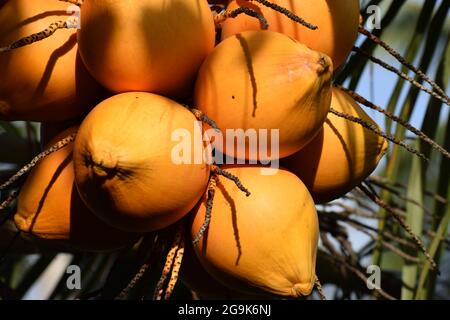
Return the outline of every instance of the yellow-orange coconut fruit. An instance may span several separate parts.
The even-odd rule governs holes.
[[[213,50],[215,43],[215,29],[212,14],[206,0],[166,0],[162,1],[144,0],[115,1],[110,0],[88,0],[83,3],[81,11],[81,28],[78,33],[78,38],[81,56],[91,74],[101,83],[113,92],[138,91],[146,91],[172,97],[184,97],[191,91],[198,69],[206,56]]]
[[[190,289],[202,300],[258,300],[266,298],[266,297],[262,295],[244,293],[232,289],[225,286],[208,274],[199,261],[192,247],[192,244],[186,244],[180,273],[180,277],[184,284]]]
[[[82,123],[75,142],[74,159],[77,186],[82,197],[90,208],[102,219],[115,227],[131,231],[150,231],[166,227],[181,218],[191,210],[201,197],[207,185],[210,169],[204,158],[205,151],[199,124],[193,114],[186,108],[167,98],[149,93],[130,92],[117,95],[104,101],[94,108]]]
[[[103,91],[86,70],[77,52],[76,29],[57,30],[51,37],[30,45],[7,52],[0,52],[0,120],[56,121],[69,119],[85,113],[99,102],[104,95]],[[9,0],[0,9],[0,47],[7,46],[24,37],[44,30],[53,22],[69,19],[70,15],[66,11],[69,4],[58,1],[50,0]]]
[[[31,172],[21,190],[19,195],[17,212],[14,217],[15,224],[21,232],[29,233],[39,238],[60,241],[78,249],[90,251],[99,251],[117,249],[130,243],[136,239],[138,235],[124,232],[109,226],[96,217],[83,203],[76,190],[72,157],[73,144],[70,144],[60,150],[45,157]],[[77,128],[69,128],[54,137],[46,147],[49,147],[70,134],[75,132]]]
[[[271,2],[279,5],[287,9],[308,22],[318,27],[318,29],[314,30],[309,29],[302,25],[293,21],[284,15],[269,8],[255,1],[239,0],[233,0],[228,4],[228,9],[232,10],[241,7],[248,7],[260,13],[265,17],[269,24],[269,30],[283,33],[303,43],[313,49],[324,53],[331,57],[335,68],[337,68],[344,62],[351,50],[356,40],[358,34],[359,16],[359,0],[271,0]],[[249,30],[261,30],[261,25],[258,19],[242,14],[235,18],[229,18],[223,23],[222,32],[222,39],[241,32]]]
[[[247,198],[230,180],[220,177],[215,195],[210,226],[205,236],[194,248],[201,264],[212,276],[226,286],[249,293],[262,291],[281,296],[296,297],[310,294],[315,280],[315,268],[319,226],[314,203],[307,189],[298,177],[286,170],[280,168],[274,175],[263,175],[260,167],[255,166],[223,167],[239,178],[252,194]],[[191,234],[192,240],[196,236],[205,218],[206,207],[204,200],[194,212]]]
[[[387,143],[385,139],[358,124],[342,118],[330,113],[324,125],[323,129],[315,139],[299,152],[281,161],[282,165],[298,175],[308,188],[316,202],[327,202],[344,195],[371,174],[384,154],[387,148]],[[340,112],[359,118],[372,125],[377,125],[346,92],[334,87],[331,107]]]
[[[310,49],[283,34],[267,31],[249,31],[228,38],[219,44],[203,63],[196,83],[194,97],[196,106],[216,122],[225,135],[226,130],[245,130],[254,142],[257,138],[261,144],[267,138],[267,158],[264,151],[260,155],[254,143],[241,144],[235,143],[235,148],[226,148],[227,143],[234,143],[230,138],[223,142],[223,149],[220,145],[216,147],[230,156],[249,159],[275,158],[287,156],[299,150],[315,136],[322,126],[328,112],[331,100],[331,60],[326,56]],[[279,154],[274,149],[279,144]],[[275,136],[279,134],[279,141]]]

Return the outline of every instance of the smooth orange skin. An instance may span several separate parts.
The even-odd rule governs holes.
[[[185,97],[190,94],[197,71],[205,57],[213,50],[215,43],[215,28],[212,15],[206,0],[166,0],[162,1],[146,0],[116,1],[110,0],[86,0],[81,8],[81,28],[78,33],[78,38],[81,56],[91,74],[101,83],[110,90],[117,93],[129,91],[146,91],[174,98]]]
[[[303,43],[313,49],[324,53],[330,56],[336,69],[343,63],[349,54],[356,40],[358,33],[359,15],[359,0],[271,0],[271,2],[279,5],[289,10],[306,21],[318,27],[318,30],[311,30],[291,20],[285,16],[261,4],[244,0],[231,0],[227,8],[231,10],[244,6],[255,10],[263,15],[267,20],[269,24],[269,30],[283,33]],[[228,19],[222,24],[222,39],[225,39],[234,34],[249,30],[258,30],[262,29],[258,19],[242,14],[237,17]]]
[[[105,95],[104,91],[89,74],[83,65],[77,51],[76,30],[57,30],[51,37],[33,44],[7,52],[0,53],[0,120],[58,121],[72,118],[88,112]],[[66,12],[69,4],[52,0],[37,0],[33,1],[19,0],[9,0],[0,8],[0,47],[7,46],[21,38],[46,29],[51,23],[69,18]]]
[[[194,126],[197,120],[188,109],[167,98],[149,93],[131,92],[117,95],[104,101],[94,108],[82,123],[75,142],[74,160],[77,186],[84,201],[101,219],[113,226],[124,230],[149,232],[166,227],[180,219],[190,211],[200,199],[206,188],[210,171],[209,165],[201,158],[197,163],[191,156],[190,163],[175,164],[172,159],[172,151],[181,142],[172,140],[172,135],[175,130],[183,130],[193,138],[188,145],[194,151],[196,141],[201,153],[204,146],[200,135],[197,141],[194,135]]]
[[[385,139],[358,124],[349,121],[329,113],[327,120],[318,136],[299,152],[285,159],[281,159],[281,165],[293,172],[303,181],[310,191],[315,201],[322,203],[333,200],[342,196],[355,187],[372,173],[387,149],[387,143]],[[352,115],[376,126],[376,124],[347,93],[337,88],[333,88],[332,108],[340,112]]]
[[[268,31],[249,31],[231,37],[220,43],[204,62],[199,72],[194,93],[194,105],[217,123],[219,128],[225,133],[227,129],[267,129],[268,155],[270,159],[278,158],[277,154],[272,154],[271,143],[271,130],[279,130],[279,153],[281,158],[296,152],[313,139],[322,126],[328,112],[331,100],[331,60],[324,55],[314,51],[282,34]],[[252,153],[249,144],[242,146],[235,146],[235,150],[227,150],[225,141],[222,149],[219,145],[219,150],[230,156],[241,158],[262,160],[262,155]]]
[[[17,211],[14,217],[15,223],[19,230],[42,239],[57,241],[83,251],[106,251],[118,249],[136,240],[138,235],[121,231],[110,227],[99,219],[84,205],[77,192],[75,186],[72,156],[73,143],[49,155],[45,158],[34,168],[20,191]],[[77,130],[73,127],[62,132],[49,142],[48,147]]]
[[[226,170],[238,177],[245,187],[252,193],[248,198],[228,179],[220,177],[214,199],[211,222],[205,237],[198,242],[194,249],[199,261],[209,274],[225,286],[244,292],[253,293],[263,292],[286,297],[297,297],[310,294],[315,280],[315,267],[319,228],[318,219],[313,200],[305,186],[295,175],[284,169],[279,169],[275,175],[261,175],[261,167],[253,166],[230,167],[224,166]],[[191,239],[195,238],[205,218],[206,207],[205,198],[193,213],[193,220],[191,228]]]

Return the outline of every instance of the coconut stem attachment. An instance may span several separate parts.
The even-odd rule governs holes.
[[[346,92],[354,99],[358,102],[378,112],[383,114],[392,120],[398,123],[411,132],[418,136],[422,140],[427,143],[433,148],[445,156],[445,157],[450,158],[450,153],[432,139],[428,137],[425,133],[415,127],[406,121],[396,116],[392,113],[376,105],[355,92],[351,90],[344,88],[340,85],[336,85],[336,87]]]
[[[432,86],[435,91],[437,92],[449,102],[450,98],[446,94],[444,90],[431,79],[422,71],[414,66],[409,62],[398,52],[362,26],[359,25],[358,32],[364,35],[368,38],[373,42],[382,47],[391,55],[399,61],[403,65],[415,73]]]
[[[89,164],[92,169],[93,174],[94,174],[100,179],[108,179],[113,177],[117,175],[123,174],[125,170],[119,168],[116,160],[110,156],[106,157],[106,156],[98,159],[94,159],[92,155],[88,159]]]
[[[236,18],[238,15],[243,14],[256,18],[260,21],[262,29],[266,30],[269,28],[269,24],[265,17],[259,13],[247,7],[242,7],[232,10],[224,10],[219,13],[214,15],[214,22],[216,26],[216,27],[220,27],[221,23],[222,23],[228,18]]]
[[[215,165],[212,168],[212,175],[209,182],[207,191],[207,195],[206,210],[204,221],[200,228],[198,233],[192,242],[194,246],[199,242],[204,235],[208,229],[211,219],[211,215],[217,182],[217,175],[225,176],[224,177],[233,181],[239,189],[245,193],[247,197],[251,195],[250,191],[246,188],[243,185],[239,178],[226,171]]]
[[[337,116],[345,119],[359,124],[365,128],[372,131],[382,137],[398,145],[404,147],[408,151],[413,154],[426,161],[429,159],[422,153],[404,142],[399,140],[395,137],[393,135],[382,132],[377,126],[370,124],[359,118],[345,113],[340,112],[332,108],[331,107],[329,112]]]
[[[412,238],[424,255],[429,262],[432,270],[436,271],[437,274],[440,274],[440,272],[435,261],[430,255],[419,236],[414,233],[411,228],[402,217],[398,214],[397,210],[386,203],[381,199],[375,193],[371,191],[365,186],[361,183],[358,187],[364,194],[376,204],[390,213],[393,217],[410,236]]]
[[[0,47],[0,53],[12,51],[12,50],[26,46],[45,39],[53,35],[57,30],[62,29],[69,29],[74,28],[78,25],[76,20],[78,18],[74,18],[66,21],[60,21],[52,23],[49,27],[42,31],[23,38],[5,47]]]
[[[306,21],[302,18],[296,15],[287,9],[283,7],[269,1],[265,0],[248,0],[251,1],[255,1],[284,15],[295,22],[296,22],[312,30],[314,30],[318,29],[318,27]]]
[[[61,149],[74,141],[76,133],[74,133],[61,140],[54,145],[48,149],[42,152],[32,159],[30,163],[26,165],[21,169],[7,181],[0,185],[0,191],[4,190],[18,181],[21,177],[27,173],[34,167],[43,159],[47,156]]]

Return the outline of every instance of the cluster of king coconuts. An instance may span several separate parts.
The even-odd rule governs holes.
[[[187,250],[182,269],[183,280],[203,297],[225,298],[225,291],[239,296],[266,293],[290,298],[310,294],[314,284],[319,227],[315,204],[336,199],[352,189],[373,171],[386,149],[386,140],[359,125],[328,113],[330,107],[376,125],[348,94],[332,86],[333,71],[345,61],[356,39],[359,21],[359,0],[271,0],[316,26],[318,30],[311,30],[254,1],[160,0],[85,0],[81,6],[81,28],[57,30],[51,37],[18,49],[0,53],[0,120],[24,120],[41,122],[42,148],[47,148],[76,131],[75,142],[47,156],[34,168],[21,189],[14,221],[19,229],[36,237],[65,243],[76,249],[88,251],[114,250],[133,243],[141,234],[168,227],[189,214],[190,238],[194,239],[205,219],[207,190],[213,166],[204,159],[175,164],[172,152],[179,142],[173,139],[173,131],[182,130],[192,137],[189,146],[210,153],[210,145],[195,133],[200,123],[185,103],[193,106],[215,121],[220,129],[266,129],[269,147],[272,129],[279,130],[278,153],[268,150],[269,160],[280,160],[281,169],[265,175],[261,165],[226,165],[221,168],[237,177],[252,194],[248,197],[224,176],[218,177],[210,224],[205,236]],[[0,3],[0,47],[47,28],[53,22],[67,18],[67,3],[55,0],[7,0]],[[269,30],[263,30],[259,19],[243,15],[227,19],[216,29],[210,4],[224,4],[230,9],[246,6],[260,13],[269,22]],[[232,148],[216,145],[216,151],[228,155],[241,154],[248,162],[262,160],[260,154],[242,145]]]

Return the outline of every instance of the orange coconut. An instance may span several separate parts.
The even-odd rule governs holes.
[[[318,242],[318,219],[313,201],[306,187],[295,175],[284,169],[279,169],[273,175],[262,174],[262,167],[252,166],[224,167],[231,173],[238,177],[251,192],[251,196],[247,197],[229,180],[220,177],[215,194],[210,225],[206,234],[194,248],[200,262],[209,274],[226,286],[244,292],[266,292],[280,296],[297,297],[310,294],[315,280],[316,253]],[[196,236],[205,218],[206,206],[204,200],[194,212],[191,234],[192,240]]]
[[[104,101],[94,108],[82,123],[75,142],[74,159],[77,185],[82,197],[90,208],[103,220],[118,228],[133,231],[150,231],[166,227],[181,218],[191,210],[201,197],[206,187],[209,176],[209,167],[205,162],[201,131],[193,114],[186,108],[167,98],[149,93],[130,92],[117,95]]]
[[[202,300],[208,299],[219,300],[259,300],[267,297],[261,295],[244,293],[228,288],[212,277],[203,267],[196,256],[195,252],[192,247],[191,243],[186,244],[180,272],[180,278],[187,287],[194,292]]]
[[[241,129],[250,134],[255,130],[260,142],[267,138],[267,158],[275,158],[287,156],[299,150],[315,136],[322,126],[329,109],[331,98],[331,61],[327,56],[312,50],[282,34],[268,31],[249,31],[228,38],[219,44],[201,67],[195,88],[194,104],[208,116],[215,120],[224,133],[229,129],[233,133]],[[254,144],[234,144],[235,148],[227,148],[230,138],[223,142],[223,149],[220,145],[216,147],[229,156],[250,159],[260,159],[265,157],[257,153]],[[279,144],[271,139],[279,132]],[[272,147],[279,145],[279,155],[275,153]]]
[[[88,69],[99,82],[114,92],[137,91],[145,91],[173,97],[186,96],[192,87],[195,76],[203,60],[213,50],[215,43],[215,29],[212,14],[206,0],[167,0],[163,1],[145,0],[117,1],[107,0],[90,0],[84,2],[81,11],[81,29],[77,32],[81,55]]]
[[[89,251],[99,251],[117,249],[137,239],[137,234],[127,233],[108,226],[94,215],[83,203],[76,190],[74,178],[74,171],[72,157],[73,143],[46,157],[32,170],[19,194],[17,211],[14,217],[15,224],[21,232],[29,233],[39,238],[60,241],[76,248]],[[76,131],[76,127],[72,127],[55,136],[46,147],[49,147],[63,138]]]
[[[70,119],[86,112],[96,104],[104,93],[100,87],[88,73],[77,54],[76,30],[58,30],[51,37],[30,45],[7,52],[0,53],[0,120],[14,120],[53,121]],[[66,10],[69,4],[51,0],[38,0],[34,1],[16,0],[9,0],[0,8],[0,47],[4,47],[24,37],[48,28],[51,23],[61,20],[65,20],[70,17]]]
[[[387,148],[387,143],[385,139],[358,124],[339,117],[333,114],[329,114],[322,130],[317,137],[299,152],[281,161],[282,165],[298,175],[308,188],[316,202],[327,202],[344,195],[371,174],[384,154]],[[331,107],[340,112],[359,118],[372,125],[377,126],[375,122],[364,112],[352,97],[338,88],[333,88]]]
[[[351,50],[357,37],[359,21],[359,0],[271,0],[271,2],[279,5],[287,9],[308,22],[318,27],[318,30],[312,30],[291,20],[285,16],[261,4],[254,1],[238,0],[231,0],[227,8],[231,10],[241,7],[248,7],[262,14],[267,20],[269,24],[269,30],[283,33],[303,43],[313,49],[324,53],[331,57],[335,68],[337,68],[344,62]],[[249,30],[261,30],[261,25],[258,19],[244,15],[240,15],[233,19],[228,19],[223,23],[222,32],[222,39],[241,32]]]

